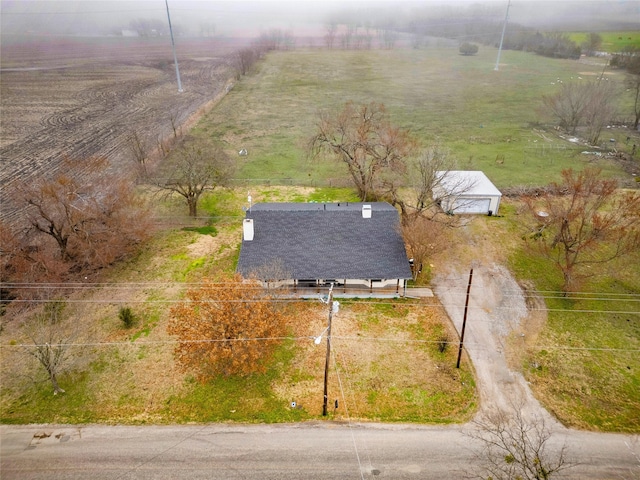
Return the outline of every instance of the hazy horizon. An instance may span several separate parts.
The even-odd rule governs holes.
[[[185,36],[197,36],[206,32],[211,35],[224,36],[257,36],[262,32],[275,28],[285,29],[295,36],[302,32],[315,31],[317,35],[328,22],[359,24],[363,27],[378,28],[408,19],[417,13],[435,18],[454,18],[458,15],[465,16],[465,20],[476,18],[503,23],[508,0],[487,0],[479,1],[461,0],[447,1],[437,0],[392,2],[388,1],[344,0],[315,1],[231,0],[218,2],[203,0],[169,0],[172,23],[176,31]],[[144,19],[167,25],[165,0],[66,0],[62,1],[40,0],[1,0],[0,5],[2,16],[2,33],[93,35],[117,35],[130,28],[133,21]],[[509,22],[529,27],[552,30],[558,29],[590,31],[608,29],[637,29],[637,20],[640,16],[640,1],[616,0],[512,0],[509,12]]]

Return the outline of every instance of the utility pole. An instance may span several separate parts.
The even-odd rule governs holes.
[[[178,88],[178,92],[181,93],[183,92],[177,58],[174,39],[169,10],[168,1],[169,0],[165,0],[169,26],[171,40],[175,67],[177,79]]]
[[[507,24],[508,20],[510,4],[510,0],[508,2],[507,9],[504,22],[503,27],[500,43],[497,57],[496,64],[494,70],[497,71],[499,70],[499,64],[501,52]]]
[[[334,312],[333,297],[333,284],[332,282],[329,291],[328,298],[327,302],[329,306],[328,316],[327,339],[327,346],[325,366],[324,377],[324,387],[323,408],[322,415],[327,417],[328,397],[328,374],[330,358],[332,316]]]
[[[457,361],[456,368],[459,368],[460,366],[461,357],[462,353],[464,336],[465,332],[467,315],[469,299],[473,273],[473,268],[470,271],[465,303],[463,321],[459,349]]]

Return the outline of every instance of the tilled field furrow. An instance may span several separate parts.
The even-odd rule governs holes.
[[[11,188],[16,182],[56,173],[66,157],[82,161],[95,155],[109,158],[113,169],[128,171],[135,165],[129,151],[129,136],[136,131],[154,147],[158,139],[172,134],[171,118],[175,117],[179,123],[192,119],[192,115],[221,93],[234,74],[231,64],[233,53],[239,46],[206,39],[181,46],[181,73],[185,93],[177,93],[174,67],[169,46],[157,39],[109,39],[101,43],[93,39],[82,41],[61,38],[46,42],[35,41],[25,44],[2,42],[1,94],[2,128],[0,135],[0,221],[15,222],[21,217],[22,212]]]

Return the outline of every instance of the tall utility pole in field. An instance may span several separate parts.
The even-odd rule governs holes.
[[[503,28],[500,43],[497,57],[496,64],[494,70],[497,71],[499,70],[499,65],[500,57],[504,39],[507,24],[508,20],[510,4],[510,0],[508,2]]]
[[[168,3],[168,0],[165,0],[169,26],[171,40],[175,67],[177,79],[178,89],[178,93],[182,93],[183,91],[181,83],[179,68],[177,58],[174,39]]]

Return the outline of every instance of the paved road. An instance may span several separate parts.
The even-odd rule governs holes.
[[[140,427],[106,426],[63,427],[45,426],[0,426],[0,477],[4,480],[58,479],[62,480],[203,479],[367,479],[378,478],[401,479],[460,479],[465,471],[473,470],[473,442],[461,432],[464,427],[456,426],[436,427],[368,424],[351,426],[328,422],[269,426],[265,425],[147,426]],[[603,479],[640,478],[640,443],[637,437],[567,431],[553,437],[554,442],[568,444],[573,460],[581,464],[570,472],[570,479]],[[38,438],[42,433],[51,435],[45,438]]]

